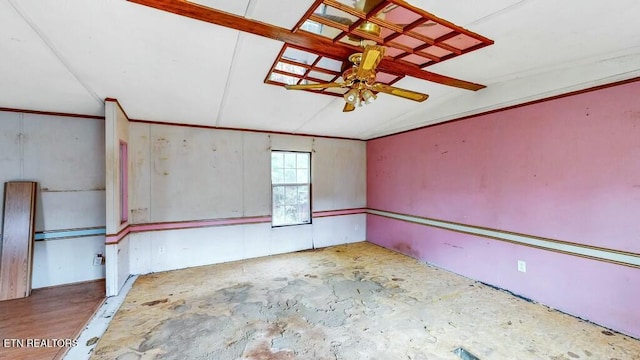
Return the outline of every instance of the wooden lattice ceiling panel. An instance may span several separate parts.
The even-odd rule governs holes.
[[[399,0],[358,0],[359,4],[365,3],[365,9],[359,10],[354,7],[353,0],[316,0],[293,29],[288,29],[264,23],[188,1],[182,0],[127,0],[164,11],[280,41],[286,44],[303,48],[325,56],[345,60],[355,52],[360,52],[359,39],[380,43],[390,49],[378,65],[376,71],[403,76],[408,76],[449,86],[475,91],[482,89],[484,85],[447,76],[428,71],[425,67],[437,62],[466,53],[493,43],[491,40],[474,33]],[[303,29],[304,23],[313,24],[314,18],[319,25],[333,32],[333,36],[322,36]],[[321,12],[327,9],[347,14],[348,18],[337,17],[329,18]],[[372,25],[380,26],[380,32],[376,37],[359,25]],[[348,36],[350,34],[357,39],[355,41]],[[433,28],[428,31],[421,28]]]
[[[264,82],[268,84],[282,86],[287,85],[312,84],[334,82],[339,82],[343,81],[342,74],[346,68],[352,65],[348,62],[341,59],[324,56],[309,49],[306,49],[288,44],[285,44],[279,54],[272,66]],[[404,77],[403,75],[392,74],[380,70],[376,75],[376,81],[384,84],[391,85]],[[330,88],[326,89],[322,89],[306,90],[308,91],[330,95],[341,96],[349,90],[348,88]]]
[[[318,34],[335,42],[351,47],[355,50],[360,50],[360,39],[372,41],[387,47],[386,55],[397,61],[404,61],[418,66],[422,68],[493,44],[492,40],[456,25],[400,0],[376,0],[358,1],[358,6],[354,0],[317,0],[293,31],[305,31]],[[379,36],[365,30],[367,26],[379,26]]]

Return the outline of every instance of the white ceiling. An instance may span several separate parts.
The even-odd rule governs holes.
[[[383,94],[372,104],[348,113],[341,113],[344,102],[340,98],[304,92],[289,91],[263,82],[283,43],[152,9],[122,0],[0,0],[0,107],[93,115],[104,115],[103,98],[117,98],[131,118],[155,121],[335,136],[366,139],[593,86],[640,76],[640,0],[595,1],[575,0],[457,0],[410,0],[411,4],[494,40],[494,45],[429,67],[429,71],[487,85],[485,89],[473,92],[406,77],[394,85],[431,94],[429,101],[418,103]],[[294,27],[313,0],[197,0],[201,4],[286,28]]]

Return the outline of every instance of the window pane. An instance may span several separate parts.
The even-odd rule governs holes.
[[[274,225],[282,225],[286,224],[284,206],[274,206],[273,210],[272,221]]]
[[[272,168],[283,168],[284,166],[284,159],[283,161],[284,154],[281,152],[272,152],[271,157],[272,161],[271,159],[272,165],[271,163]]]
[[[279,184],[284,182],[284,169],[280,168],[276,168],[272,169],[272,183],[275,184]]]
[[[297,186],[287,186],[285,190],[285,204],[289,205],[298,203],[297,202],[298,197],[297,192]]]
[[[309,212],[307,207],[299,212],[299,219],[300,223],[309,223],[310,221],[310,217]]]
[[[308,186],[300,186],[298,190],[298,203],[303,205],[308,206],[309,202],[309,197]]]
[[[284,187],[280,186],[277,186],[273,187],[273,200],[274,206],[277,206],[284,205],[285,197],[284,191]]]
[[[308,170],[306,169],[298,169],[297,172],[297,183],[307,183],[308,181]]]
[[[296,183],[297,175],[296,170],[294,169],[285,169],[284,172],[284,182],[292,184],[292,183]]]
[[[306,169],[309,168],[309,154],[301,153],[299,154],[297,154],[297,167],[298,169],[302,168]]]
[[[307,185],[298,189],[300,190],[298,194],[299,198],[298,207],[298,220],[302,223],[306,223],[310,222],[310,207],[308,195],[308,192],[303,192],[303,188],[308,190]]]
[[[284,156],[284,167],[290,169],[295,169],[296,167],[296,154],[294,153],[285,153]]]

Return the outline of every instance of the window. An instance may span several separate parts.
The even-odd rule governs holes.
[[[272,194],[272,226],[281,226],[303,224],[307,224],[311,222],[310,181],[310,153],[299,152],[272,151],[271,160]]]

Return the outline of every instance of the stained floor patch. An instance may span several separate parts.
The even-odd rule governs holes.
[[[408,257],[367,243],[350,245],[141,276],[136,283],[96,348],[92,359],[254,359],[415,359],[461,359],[455,352],[462,343],[467,352],[482,360],[515,358],[520,359],[640,359],[640,341],[628,337],[526,301],[476,282],[424,264]]]
[[[166,298],[162,299],[156,300],[146,302],[141,304],[141,305],[146,306],[152,306],[163,303],[165,303],[169,300]]]

